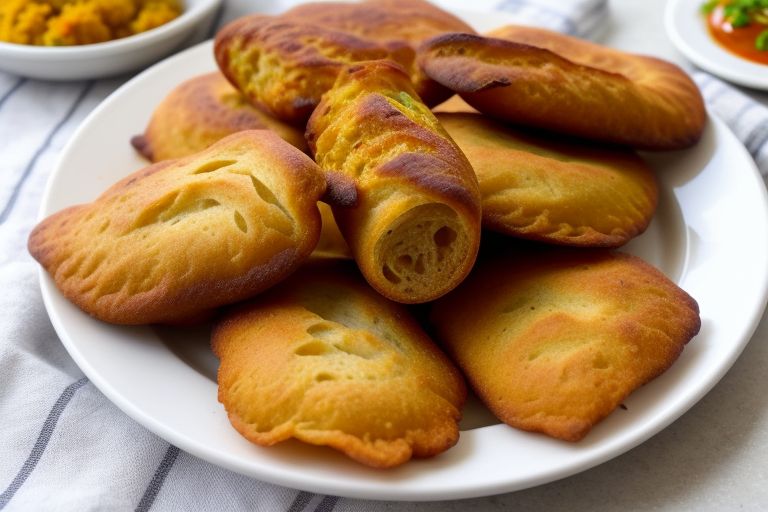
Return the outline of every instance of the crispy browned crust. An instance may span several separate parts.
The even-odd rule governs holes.
[[[513,236],[557,244],[586,247],[618,247],[645,231],[653,216],[658,198],[658,187],[652,169],[633,151],[621,147],[589,144],[580,140],[529,130],[517,130],[479,114],[463,113],[438,113],[437,118],[467,157],[477,175],[482,199],[483,227]]]
[[[492,38],[468,34],[446,34],[426,41],[420,49],[420,64],[428,76],[457,92],[472,106],[483,113],[511,122],[535,126],[587,138],[654,150],[680,149],[695,144],[701,136],[706,120],[705,108],[698,88],[684,72],[672,64],[658,59],[625,53],[554,32],[528,27],[509,27],[491,33]]]
[[[220,72],[215,72],[198,76],[186,81],[171,91],[155,109],[144,134],[133,138],[131,142],[136,149],[151,161],[180,158],[202,151],[224,137],[240,131],[252,129],[270,129],[292,145],[305,152],[307,148],[302,131],[275,118],[263,111],[251,106]]]
[[[438,337],[461,368],[476,393],[497,417],[511,426],[569,441],[578,441],[625,400],[630,393],[667,370],[679,356],[685,345],[699,330],[701,322],[697,302],[653,267],[634,256],[602,250],[548,249],[520,245],[511,250],[501,251],[478,265],[477,269],[459,288],[436,304],[430,316]]]
[[[417,92],[429,104],[438,104],[449,96],[450,92],[424,75],[415,60],[415,47],[428,37],[451,31],[473,31],[467,25],[450,14],[422,1],[411,2],[385,0],[356,3],[304,4],[276,17],[255,15],[239,19],[223,28],[216,37],[215,54],[220,68],[229,79],[253,103],[264,107],[281,119],[297,124],[304,123],[324,92],[332,86],[340,70],[349,63],[368,60],[391,59],[409,71]]]
[[[242,131],[220,141],[203,152],[183,159],[162,161],[122,179],[92,203],[67,208],[43,220],[29,235],[28,249],[52,277],[64,296],[93,316],[112,323],[133,324],[180,321],[212,308],[240,300],[266,289],[290,274],[310,255],[318,240],[321,222],[316,203],[325,190],[325,181],[314,161],[267,130]]]
[[[459,438],[458,423],[467,391],[460,374],[402,307],[386,300],[367,286],[352,265],[326,264],[306,266],[288,280],[259,298],[230,312],[213,327],[212,348],[221,361],[218,374],[219,396],[234,427],[245,437],[256,444],[268,446],[293,438],[312,444],[331,447],[368,466],[386,468],[399,465],[412,458],[432,457],[453,446]]]
[[[216,38],[215,55],[219,67],[233,85],[239,89],[253,104],[264,108],[280,119],[301,126],[314,109],[323,93],[332,86],[339,72],[346,63],[364,60],[389,58],[400,61],[413,61],[413,50],[406,46],[387,48],[374,42],[363,40],[352,35],[302,22],[296,22],[280,18],[269,18],[262,16],[253,16],[237,20],[220,31]]]
[[[361,2],[318,3],[314,2],[302,4],[286,12],[283,16],[295,20],[300,20],[347,33],[388,46],[404,44],[414,49],[423,41],[440,34],[450,32],[476,33],[470,26],[452,14],[447,12],[424,0],[369,0]],[[415,90],[426,104],[432,106],[440,103],[450,96],[451,92],[425,75],[415,59],[409,61],[397,60],[409,73],[413,81]]]
[[[457,285],[471,269],[479,244],[480,203],[476,178],[469,163],[426,106],[418,100],[404,71],[392,62],[378,61],[352,66],[341,74],[335,86],[324,97],[307,126],[307,140],[318,164],[327,172],[345,175],[356,183],[356,200],[355,206],[334,208],[334,215],[365,277],[380,293],[393,300],[409,303],[425,302],[444,294]]]

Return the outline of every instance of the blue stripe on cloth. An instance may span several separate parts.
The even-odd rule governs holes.
[[[732,123],[738,122],[740,120],[750,111],[759,105],[750,100],[745,100],[743,104],[735,111],[727,116],[727,122]]]
[[[303,511],[306,506],[311,500],[314,496],[314,494],[304,491],[300,491],[297,495],[287,511],[285,512],[299,512]]]
[[[140,501],[135,510],[137,512],[146,512],[151,508],[157,495],[162,487],[165,480],[180,451],[177,447],[170,445],[155,472]]]
[[[732,92],[729,88],[721,84],[714,82],[710,78],[710,82],[704,86],[702,86],[702,93],[704,96],[706,101],[711,104],[716,103],[719,98],[724,95]]]
[[[51,143],[54,137],[69,120],[86,97],[93,87],[95,82],[88,82],[64,116],[54,127],[47,136],[43,143],[35,152],[32,158],[24,169],[20,178],[14,187],[13,191],[0,215],[0,225],[6,221],[16,202],[21,188],[35,166],[35,164]]]
[[[527,8],[541,16],[533,16],[532,22],[541,17],[542,24],[570,35],[581,37],[587,37],[600,21],[604,18],[607,11],[607,2],[603,0],[595,1],[585,11],[568,14],[553,7],[526,0],[506,0],[497,5],[496,9],[504,11],[520,12]],[[558,27],[551,21],[546,20],[557,20]]]
[[[334,508],[340,497],[334,496],[325,496],[315,509],[314,512],[331,512]]]
[[[67,386],[57,400],[48,415],[44,422],[40,433],[28,457],[10,484],[0,496],[0,511],[4,508],[22,486],[34,469],[41,458],[50,440],[59,419],[66,407],[70,402],[76,391],[89,382],[87,378],[83,377],[77,381]]]
[[[536,10],[544,16],[554,17],[562,23],[562,31],[568,34],[574,35],[577,31],[577,25],[571,18],[564,14],[545,7],[537,5],[533,5],[524,0],[506,0],[497,6],[497,9],[502,10],[515,12],[520,11],[524,8],[528,8]]]
[[[27,82],[27,78],[20,78],[0,99],[0,109],[4,103]]]
[[[760,150],[768,141],[768,123],[761,123],[756,125],[744,139],[744,144],[749,152],[756,158]]]

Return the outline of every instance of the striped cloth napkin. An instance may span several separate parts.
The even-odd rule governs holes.
[[[17,511],[44,510],[197,510],[276,510],[285,512],[347,510],[391,510],[392,504],[346,499],[284,488],[241,476],[198,459],[165,442],[124,415],[92,385],[66,353],[50,323],[42,303],[35,264],[26,251],[26,240],[36,218],[45,184],[61,150],[85,116],[129,77],[85,82],[57,83],[30,80],[0,73],[0,247],[0,290],[0,347],[0,510]],[[474,0],[472,10],[503,10],[524,23],[544,26],[583,37],[592,37],[606,14],[607,0]],[[695,71],[694,76],[704,94],[711,110],[722,116],[755,158],[764,176],[768,174],[768,110],[711,76]],[[247,0],[230,0],[219,14],[216,27],[253,9]],[[271,2],[266,11],[280,11],[294,2]],[[438,2],[449,8],[467,8],[466,3],[456,0]]]

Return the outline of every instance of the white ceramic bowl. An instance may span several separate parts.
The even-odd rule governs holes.
[[[98,78],[120,74],[142,68],[166,56],[175,50],[210,26],[221,0],[184,0],[184,11],[179,17],[157,28],[125,38],[107,42],[86,45],[63,47],[47,47],[16,44],[0,42],[0,70],[31,78],[51,80],[80,80]]]

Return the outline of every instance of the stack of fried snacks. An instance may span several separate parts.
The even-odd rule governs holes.
[[[613,252],[649,228],[660,196],[654,172],[634,150],[683,149],[700,140],[707,116],[697,87],[679,68],[657,59],[629,54],[540,29],[508,26],[480,37],[462,21],[422,0],[368,0],[358,3],[305,4],[277,16],[251,15],[232,22],[216,36],[215,57],[221,73],[204,74],[177,86],[155,110],[144,132],[131,143],[154,164],[123,179],[90,204],[71,207],[44,219],[30,234],[29,249],[68,299],[97,319],[120,324],[189,322],[218,309],[211,344],[220,361],[219,397],[235,430],[262,447],[292,438],[333,448],[364,465],[382,468],[441,453],[457,443],[466,390],[461,371],[477,396],[499,420],[516,428],[577,442],[638,388],[668,369],[702,325],[696,301],[663,274],[635,256]],[[409,315],[421,312],[425,330]]]

